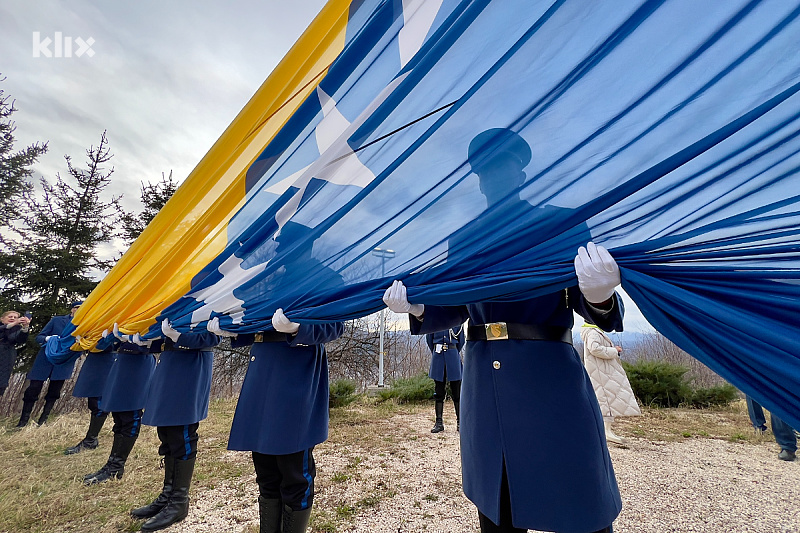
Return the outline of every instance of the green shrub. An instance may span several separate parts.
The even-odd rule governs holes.
[[[395,380],[388,389],[379,392],[379,396],[382,401],[394,399],[399,403],[413,402],[417,402],[431,399],[434,392],[434,381],[428,377],[427,373],[421,373],[410,378],[403,378]]]
[[[639,360],[634,363],[622,362],[634,393],[641,403],[647,406],[664,407],[676,407],[683,403],[691,394],[691,389],[686,381],[685,376],[689,369],[683,366],[660,361]]]
[[[700,388],[693,390],[686,403],[696,408],[707,408],[713,406],[724,406],[728,405],[739,398],[738,390],[732,384],[726,383],[721,385],[705,388]]]
[[[355,395],[356,387],[356,383],[347,379],[339,379],[330,383],[329,390],[329,406],[332,408],[345,406],[354,401],[358,397]]]
[[[642,404],[653,407],[676,407],[681,405],[698,408],[727,405],[739,398],[738,390],[732,385],[727,383],[706,388],[693,389],[686,376],[689,371],[687,367],[663,361],[654,361],[640,360],[634,363],[622,362],[629,379],[633,392]]]

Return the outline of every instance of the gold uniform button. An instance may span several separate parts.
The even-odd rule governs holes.
[[[252,356],[250,360],[253,361],[255,361],[256,357],[255,359],[255,356]]]
[[[498,361],[494,361],[493,364],[493,368],[497,370],[500,369],[501,365],[502,364]]]

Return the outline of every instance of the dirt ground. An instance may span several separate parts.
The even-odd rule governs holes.
[[[715,413],[688,416],[683,421],[680,413],[621,420],[619,432],[628,438],[628,445],[610,448],[623,500],[623,511],[614,524],[615,533],[712,532],[790,533],[800,531],[800,462],[788,463],[777,459],[778,449],[770,435],[745,442],[732,438],[714,438],[703,429],[703,416],[715,417],[716,428],[728,423]],[[342,424],[332,430],[331,440],[315,448],[318,473],[312,525],[315,532],[353,533],[358,532],[426,533],[477,532],[478,528],[475,507],[462,495],[459,442],[452,414],[445,418],[446,432],[431,435],[431,414],[421,408],[367,423]],[[258,531],[257,490],[248,455],[230,452],[223,459],[241,465],[242,476],[223,480],[212,489],[194,493],[191,511],[186,521],[167,530],[173,532],[223,532],[250,533]],[[666,421],[686,428],[682,434],[652,438]]]

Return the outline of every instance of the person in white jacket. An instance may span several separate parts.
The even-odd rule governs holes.
[[[595,325],[587,322],[581,327],[581,336],[584,346],[584,365],[593,385],[604,421],[606,440],[618,444],[625,444],[626,440],[613,432],[611,427],[616,416],[632,416],[641,415],[640,409],[624,369],[621,364],[619,358],[622,348],[614,345],[610,338],[599,328]]]

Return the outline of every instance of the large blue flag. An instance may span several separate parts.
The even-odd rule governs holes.
[[[345,44],[327,72],[247,170],[245,203],[228,221],[225,249],[194,277],[191,290],[160,313],[181,329],[203,326],[217,316],[224,329],[240,333],[266,330],[277,307],[297,322],[350,319],[381,309],[381,294],[394,278],[406,282],[411,302],[446,305],[491,300],[514,300],[551,292],[576,283],[571,260],[589,238],[609,248],[622,268],[623,286],[657,330],[791,423],[800,428],[800,327],[800,173],[800,2],[794,0],[705,2],[682,0],[597,2],[517,0],[366,0],[351,4]],[[500,152],[514,155],[524,170],[492,168],[498,180],[514,187],[491,191],[477,182],[482,163]]]

